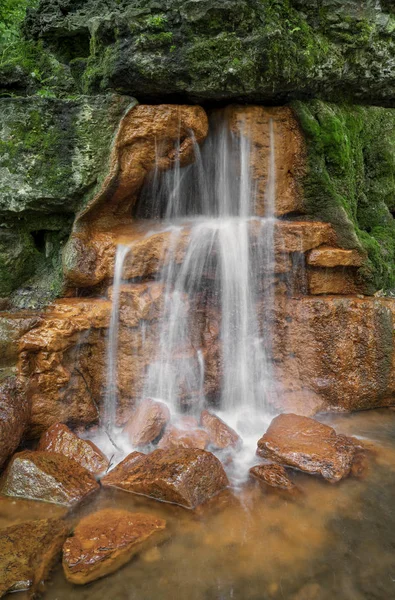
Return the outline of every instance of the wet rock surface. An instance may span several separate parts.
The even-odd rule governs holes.
[[[90,473],[73,460],[62,455],[51,452],[40,452],[24,451],[14,455],[9,464],[0,482],[0,493],[7,496],[13,496],[58,504],[66,506],[74,506],[94,492],[99,489],[99,485]]]
[[[22,522],[0,530],[0,596],[10,592],[29,590],[31,598],[40,590],[43,582],[47,577],[60,552],[69,529],[63,520],[54,518]]]
[[[173,426],[169,426],[166,430],[157,447],[161,449],[186,448],[193,448],[204,449],[208,446],[209,440],[209,436],[207,432],[202,429],[196,428],[184,428]]]
[[[132,446],[143,446],[152,442],[159,436],[170,419],[170,412],[166,404],[162,402],[147,398],[142,401],[136,408],[125,426],[123,430],[128,437]]]
[[[83,440],[76,435],[64,424],[59,423],[54,425],[44,433],[39,442],[37,450],[44,452],[51,452],[63,455],[74,460],[94,475],[98,475],[106,471],[109,465],[109,461],[97,446],[89,440]]]
[[[169,450],[158,449],[148,455],[136,458],[128,468],[121,469],[111,477],[111,472],[104,484],[120,488],[126,491],[147,496],[165,502],[174,503],[192,509],[201,504],[228,486],[229,482],[221,463],[214,455],[207,451],[196,449],[177,448]],[[119,473],[119,479],[115,478]]]
[[[295,468],[313,475],[320,475],[332,483],[336,482],[347,476],[350,472],[356,450],[353,440],[343,435],[337,435],[334,429],[309,418],[291,414],[282,414],[275,418],[264,435],[258,442],[257,455],[283,465]]]
[[[21,382],[16,377],[10,377],[0,382],[0,468],[11,454],[15,451],[19,444],[23,434],[27,426],[31,410],[30,402],[26,395],[25,390]]]
[[[87,516],[80,521],[74,531],[74,535],[66,540],[63,549],[63,566],[66,579],[75,584],[84,584],[112,573],[126,563],[136,554],[154,545],[163,539],[166,521],[148,514],[137,513],[116,509],[105,509]]]
[[[201,425],[207,430],[210,444],[217,449],[222,449],[230,447],[236,447],[241,445],[242,441],[238,434],[219,417],[208,410],[204,410],[201,414]]]
[[[146,455],[140,452],[134,451],[127,456],[104,476],[101,480],[101,485],[104,487],[118,487],[118,484],[126,480],[129,472],[133,467],[137,461],[144,459]]]
[[[271,487],[289,491],[293,491],[297,489],[295,485],[291,480],[285,468],[278,464],[263,464],[252,467],[248,472],[255,478],[261,482]]]

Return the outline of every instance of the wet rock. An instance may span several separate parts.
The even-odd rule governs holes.
[[[219,417],[207,410],[201,412],[201,424],[208,432],[210,444],[217,449],[222,449],[230,447],[238,447],[241,443],[241,439],[236,432],[221,419]]]
[[[73,460],[62,455],[51,452],[40,452],[24,451],[14,455],[7,468],[0,483],[0,491],[3,495],[43,501],[68,506],[74,506],[86,497],[99,489],[99,485],[90,473]]]
[[[0,468],[10,455],[15,451],[19,444],[26,428],[30,417],[31,407],[29,400],[26,395],[24,388],[20,380],[15,377],[8,377],[0,383]]]
[[[47,577],[61,549],[69,529],[63,520],[50,518],[28,521],[0,529],[0,596],[10,592],[29,590],[32,597],[35,593],[40,591],[43,582]]]
[[[110,485],[107,478],[106,484],[134,493],[148,496],[161,501],[173,503],[192,509],[206,501],[228,486],[228,480],[221,463],[212,453],[197,449],[179,449],[166,450],[158,449],[146,456],[137,458],[127,470],[123,469],[118,472],[120,476],[118,480],[113,475]]]
[[[101,479],[101,485],[104,487],[118,487],[118,483],[125,480],[129,471],[133,467],[135,463],[146,456],[146,455],[140,452],[135,451],[131,453],[117,465],[108,473]]]
[[[75,529],[73,537],[66,540],[63,549],[63,568],[67,580],[75,584],[84,584],[107,575],[115,571],[130,560],[134,555],[154,545],[163,539],[166,522],[162,519],[145,514],[113,509],[104,509],[82,519]]]
[[[76,435],[64,424],[58,423],[54,425],[43,434],[38,445],[37,450],[45,452],[52,452],[63,455],[71,459],[73,459],[90,472],[95,475],[105,472],[109,465],[109,461],[97,446],[92,442],[88,440],[83,440]]]
[[[159,436],[170,419],[170,412],[166,404],[162,402],[147,398],[142,401],[136,408],[134,412],[126,424],[123,430],[128,436],[131,444],[134,446],[143,446],[153,441]]]
[[[295,485],[289,477],[285,468],[278,464],[263,464],[252,467],[249,471],[253,477],[267,485],[274,488],[278,488],[282,490],[293,491],[297,489]]]
[[[320,475],[331,482],[336,482],[345,477],[350,473],[356,449],[355,445],[351,439],[341,435],[337,435],[334,429],[309,418],[291,414],[283,414],[273,419],[266,433],[258,442],[258,455],[284,465],[295,468],[313,475]]]
[[[308,283],[309,293],[315,295],[327,294],[346,295],[355,295],[362,292],[363,288],[358,283],[354,270],[341,267],[339,268],[310,268],[308,272]]]
[[[187,428],[183,429],[174,426],[170,426],[166,430],[157,447],[162,449],[185,448],[193,448],[204,449],[208,446],[209,440],[209,436],[207,432],[202,429],[196,428]]]

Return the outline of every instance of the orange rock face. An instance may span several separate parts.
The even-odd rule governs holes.
[[[95,444],[88,440],[83,440],[76,435],[64,424],[57,423],[48,429],[43,435],[36,450],[46,452],[52,452],[63,455],[74,460],[94,475],[98,475],[106,471],[110,462]]]
[[[319,475],[334,483],[347,476],[350,472],[356,450],[354,442],[345,436],[336,434],[334,429],[309,418],[291,414],[281,414],[273,420],[266,433],[258,442],[258,455],[286,466],[293,467],[310,474]]]
[[[129,438],[130,442],[133,446],[142,446],[148,444],[153,441],[159,436],[170,419],[170,411],[165,403],[148,398],[141,401],[126,424],[123,430]]]
[[[360,267],[363,263],[363,258],[358,251],[332,247],[323,245],[310,251],[307,257],[307,263],[312,266],[317,267],[324,267],[329,268],[345,266],[346,267]]]
[[[40,452],[24,451],[14,455],[5,472],[0,483],[0,491],[2,495],[12,496],[58,504],[65,506],[74,506],[86,497],[99,489],[99,485],[90,473],[73,460],[62,455],[50,452]]]
[[[201,414],[201,425],[207,430],[210,444],[217,449],[222,449],[230,447],[237,447],[242,443],[240,438],[236,432],[217,416],[208,410],[204,410]]]
[[[61,550],[64,541],[68,533],[69,529],[65,522],[60,519],[51,518],[28,521],[0,529],[0,597],[9,592],[29,590],[29,597],[33,597],[42,590],[42,586],[57,558]]]
[[[252,476],[266,485],[283,490],[291,491],[296,490],[296,487],[289,477],[285,468],[278,464],[262,464],[252,467],[249,471]]]
[[[121,122],[112,153],[110,172],[103,184],[100,192],[77,218],[73,233],[65,249],[64,258],[64,272],[70,284],[85,287],[98,284],[105,276],[107,266],[103,254],[103,250],[107,258],[114,246],[110,235],[106,231],[126,222],[131,222],[131,210],[137,199],[147,174],[156,166],[161,170],[166,170],[174,164],[177,157],[176,144],[181,140],[178,153],[181,166],[189,164],[194,158],[193,142],[201,143],[205,139],[208,129],[208,122],[206,112],[198,106],[156,105],[138,105],[131,109]],[[114,260],[114,252],[109,260]]]
[[[118,470],[120,477],[116,482],[115,473],[110,484],[107,478],[106,484],[134,493],[143,495],[166,502],[174,503],[192,509],[201,504],[228,486],[228,479],[219,460],[212,454],[203,450],[178,448],[171,450],[156,450],[150,454],[137,458],[128,469],[122,469]]]
[[[157,447],[163,449],[186,448],[193,448],[204,449],[208,446],[209,440],[209,436],[207,432],[202,429],[196,428],[187,428],[183,429],[175,426],[169,426],[166,430]]]
[[[315,269],[316,268],[308,270],[308,285],[309,293],[315,295],[326,295],[330,294],[347,295],[354,295],[360,293],[363,289],[361,286],[361,282],[358,283],[356,275],[353,270],[341,268],[335,268]]]
[[[301,179],[305,169],[305,146],[303,136],[292,110],[288,107],[238,106],[229,106],[227,110],[231,130],[237,134],[242,133],[249,139],[251,146],[251,163],[253,185],[256,189],[256,214],[261,216],[265,215],[265,192],[268,178],[270,147],[270,121],[272,121],[273,130],[275,141],[276,187],[275,209],[277,215],[303,210]]]
[[[130,560],[137,553],[148,548],[162,540],[166,524],[165,520],[146,514],[129,512],[124,510],[105,509],[87,516],[80,521],[75,529],[73,537],[67,539],[63,548],[63,566],[65,575],[68,581],[75,584],[85,584],[115,571]]]
[[[17,378],[9,377],[0,383],[0,468],[6,460],[15,450],[18,446],[29,421],[31,410],[30,402],[24,391],[22,384]]]

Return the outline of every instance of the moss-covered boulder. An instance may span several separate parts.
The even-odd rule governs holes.
[[[60,254],[63,244],[67,239],[76,212],[92,197],[106,175],[112,142],[123,113],[133,103],[131,98],[114,94],[91,97],[83,96],[73,100],[50,99],[38,97],[0,98],[0,215],[2,223],[0,230],[0,297],[9,296],[15,289],[23,287],[14,298],[14,305],[21,307],[35,307],[47,302],[60,292],[62,280]]]
[[[395,192],[395,109],[350,105],[337,105],[316,100],[308,102],[295,102],[294,107],[306,138],[308,154],[308,168],[304,183],[304,202],[307,213],[312,217],[332,223],[337,233],[340,244],[346,248],[362,248],[368,253],[369,261],[360,271],[363,278],[370,286],[372,293],[380,289],[391,290],[395,289]]]
[[[251,102],[283,102],[295,97],[302,98],[316,96],[328,99],[346,97],[389,104],[394,98],[395,58],[395,6],[390,2],[347,0],[171,0],[164,2],[150,0],[40,0],[38,8],[29,12],[24,31],[34,40],[42,41],[58,60],[69,67],[80,89],[86,92],[114,89],[143,98],[183,97],[191,100],[214,99],[241,99]]]

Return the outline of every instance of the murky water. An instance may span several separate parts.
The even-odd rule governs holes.
[[[259,484],[247,483],[236,493],[228,491],[194,512],[142,498],[120,491],[99,493],[94,502],[79,510],[81,514],[110,506],[151,513],[167,519],[169,538],[163,544],[142,554],[114,574],[85,586],[74,586],[65,581],[60,564],[55,570],[44,595],[45,600],[109,600],[173,600],[177,598],[188,600],[284,600],[386,600],[395,597],[395,413],[384,409],[343,416],[339,415],[324,418],[340,432],[362,436],[374,443],[377,454],[370,459],[370,468],[363,480],[349,478],[338,484],[332,485],[318,478],[296,473],[295,480],[303,492],[300,496],[288,499],[273,493],[264,493]],[[0,524],[12,521],[12,508],[5,514],[0,504]],[[35,507],[35,517],[39,517],[40,508],[48,512],[49,505],[32,503]],[[28,518],[27,514],[14,507],[14,518]]]

